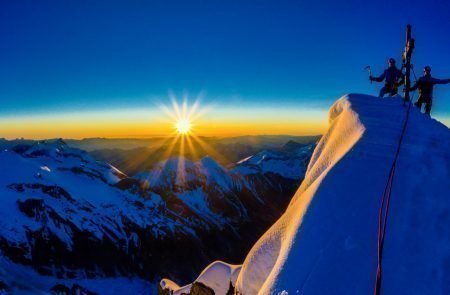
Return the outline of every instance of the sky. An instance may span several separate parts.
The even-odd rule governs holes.
[[[450,6],[449,1],[329,1],[44,1],[0,1],[0,137],[12,138],[23,137],[27,138],[140,137],[158,136],[170,133],[174,125],[162,110],[164,105],[171,106],[173,98],[181,104],[186,99],[191,106],[197,100],[204,114],[198,119],[196,130],[200,135],[290,134],[301,135],[319,134],[326,130],[328,109],[335,100],[346,93],[360,93],[377,94],[382,84],[369,84],[365,66],[371,65],[375,73],[381,73],[389,56],[400,60],[404,44],[406,24],[412,23],[416,46],[413,61],[419,76],[424,65],[432,65],[433,75],[439,78],[450,78],[450,21],[448,17]],[[450,85],[437,86],[432,114],[449,126],[450,122]]]

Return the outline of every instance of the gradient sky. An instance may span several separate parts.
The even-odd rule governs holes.
[[[450,2],[442,1],[200,1],[2,1],[0,5],[0,137],[14,138],[18,137],[37,138],[54,137],[75,138],[100,136],[113,137],[142,137],[166,134],[172,125],[166,122],[160,104],[170,105],[169,92],[181,100],[185,96],[192,102],[201,96],[201,104],[209,109],[199,124],[198,131],[206,135],[279,134],[313,134],[322,132],[326,128],[328,107],[341,95],[352,92],[377,94],[381,84],[370,84],[363,68],[368,64],[380,73],[391,55],[399,61],[404,45],[405,24],[412,23],[417,48],[413,58],[418,76],[423,66],[430,63],[435,77],[450,78]],[[450,121],[450,85],[437,87],[433,115],[448,125]]]

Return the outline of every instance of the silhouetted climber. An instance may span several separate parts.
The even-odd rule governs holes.
[[[398,87],[403,84],[404,80],[404,75],[401,70],[398,69],[395,64],[395,59],[391,58],[388,60],[389,66],[386,70],[384,70],[383,74],[378,77],[369,76],[370,81],[382,82],[384,79],[385,85],[380,91],[379,97],[384,97],[385,94],[390,94],[390,96],[395,96],[398,92]]]
[[[410,90],[413,91],[419,88],[419,95],[418,99],[415,104],[421,111],[421,109],[423,102],[425,105],[425,114],[430,115],[432,104],[433,95],[433,91],[434,85],[439,84],[446,84],[450,83],[450,79],[443,80],[434,78],[431,75],[431,67],[427,65],[424,69],[424,75],[417,80],[415,84]]]

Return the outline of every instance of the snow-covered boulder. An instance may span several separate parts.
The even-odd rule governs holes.
[[[214,292],[214,294],[221,295],[225,295],[230,289],[230,282],[233,287],[236,283],[237,278],[241,269],[241,265],[233,265],[220,261],[215,261],[206,267],[193,284],[189,284],[180,288],[176,283],[168,279],[161,280],[160,285],[161,289],[170,291],[175,295],[189,294],[194,283],[198,283],[212,289]]]
[[[340,98],[329,110],[329,128],[318,144],[311,159],[305,178],[284,214],[260,239],[251,250],[244,262],[236,283],[236,290],[242,294],[373,294],[377,264],[377,242],[379,215],[381,200],[394,158],[408,108],[404,106],[401,98],[380,99],[372,96],[351,94]],[[382,294],[450,294],[450,189],[450,131],[446,126],[420,113],[416,108],[412,108],[397,162],[387,223],[382,263],[383,267]]]

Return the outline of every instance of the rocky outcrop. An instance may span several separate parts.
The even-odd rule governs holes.
[[[77,284],[73,284],[71,288],[63,284],[56,284],[49,290],[53,293],[51,294],[60,295],[81,295],[79,294],[86,295],[97,295],[97,293],[90,291],[87,289]]]
[[[200,282],[195,282],[194,284],[193,282],[189,295],[215,295],[215,293],[213,289]]]

